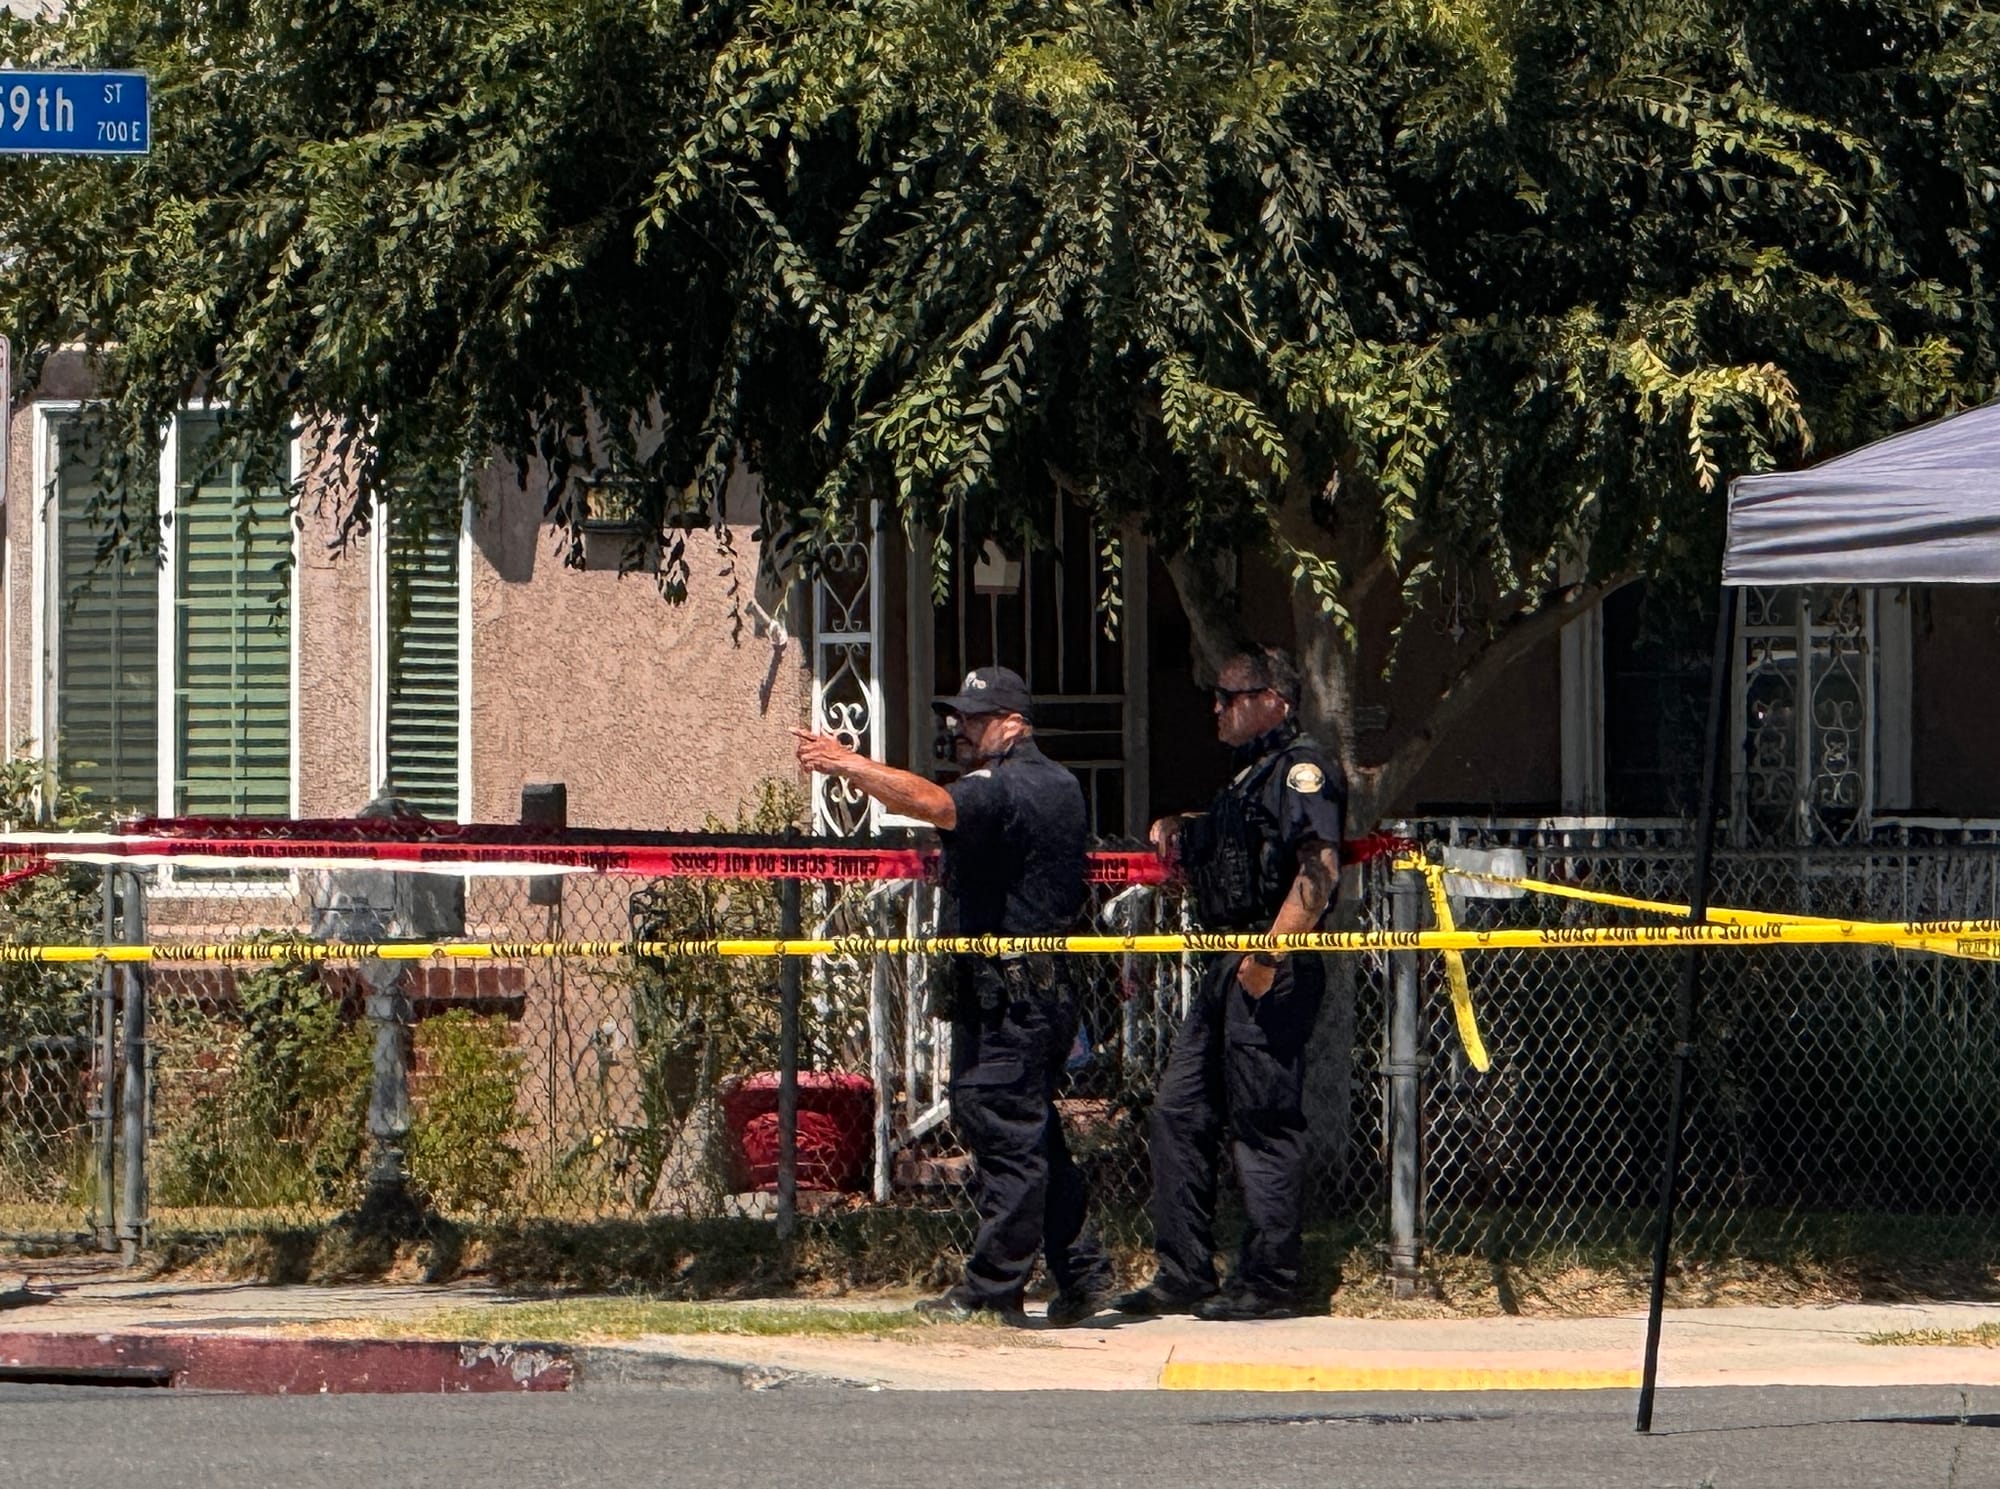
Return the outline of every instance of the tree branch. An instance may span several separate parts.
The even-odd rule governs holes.
[[[1383,811],[1399,807],[1402,797],[1444,737],[1474,714],[1491,685],[1510,668],[1565,625],[1584,614],[1639,575],[1628,571],[1597,583],[1579,583],[1556,590],[1539,607],[1517,619],[1472,654],[1440,694],[1421,727],[1400,741],[1376,772],[1371,795]]]
[[[1212,678],[1243,645],[1243,628],[1238,598],[1234,590],[1225,580],[1211,555],[1184,552],[1168,560],[1165,564],[1191,628],[1197,664]]]

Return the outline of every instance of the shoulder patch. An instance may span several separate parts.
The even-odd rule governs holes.
[[[1293,765],[1288,771],[1285,779],[1287,787],[1302,794],[1313,794],[1320,791],[1325,781],[1324,773],[1318,765],[1310,761],[1302,761]]]

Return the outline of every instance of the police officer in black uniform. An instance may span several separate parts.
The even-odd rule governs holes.
[[[1068,1148],[1053,1100],[1077,1030],[1076,998],[1067,958],[1043,954],[955,957],[947,969],[944,1015],[953,1028],[951,1097],[954,1125],[974,1156],[980,1228],[959,1285],[917,1307],[929,1315],[960,1320],[987,1311],[1015,1324],[1023,1321],[1023,1290],[1039,1249],[1059,1289],[1048,1318],[1058,1326],[1079,1322],[1102,1308],[1115,1290],[1108,1260],[1085,1224],[1088,1193]],[[1081,787],[1073,774],[1041,753],[1033,738],[1031,695],[1018,673],[993,666],[968,673],[958,695],[935,699],[963,773],[949,787],[859,756],[831,738],[800,732],[799,760],[807,769],[838,774],[891,809],[935,824],[943,842],[946,935],[1057,936],[1072,932],[1083,905],[1087,818]]]
[[[1151,1282],[1112,1301],[1118,1311],[1141,1314],[1190,1312],[1217,1321],[1282,1317],[1297,1313],[1305,1168],[1304,1055],[1324,995],[1324,965],[1317,954],[1217,955],[1206,968],[1192,1009],[1175,1039],[1150,1118],[1156,1272]],[[1298,728],[1299,672],[1289,653],[1265,647],[1233,657],[1222,669],[1213,695],[1219,737],[1235,750],[1235,774],[1204,814],[1164,819],[1151,829],[1156,850],[1186,874],[1204,931],[1297,933],[1317,930],[1336,894],[1346,801],[1345,779],[1337,763]],[[1218,1290],[1212,1229],[1221,1141],[1227,1134],[1247,1217],[1241,1252],[1226,1290]]]

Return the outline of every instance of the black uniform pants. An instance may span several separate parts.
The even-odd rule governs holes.
[[[1221,1141],[1227,1135],[1246,1213],[1246,1229],[1231,1286],[1278,1299],[1292,1296],[1299,1283],[1306,1124],[1303,1109],[1303,1057],[1324,996],[1325,974],[1320,956],[1296,954],[1280,958],[1271,988],[1262,999],[1251,999],[1236,979],[1237,955],[1217,956],[1206,969],[1191,1010],[1175,1038],[1151,1115],[1152,1208],[1160,1284],[1185,1295],[1202,1295],[1216,1290],[1213,1227]]]
[[[976,1161],[975,1200],[981,1223],[965,1269],[963,1288],[985,1306],[1018,1308],[1038,1250],[1044,1253],[1054,1281],[1064,1290],[1110,1282],[1109,1261],[1085,1226],[1087,1195],[1084,1179],[1071,1158],[1053,1099],[1078,1027],[1073,999],[1061,986],[1015,997],[993,1010],[954,1019],[951,1097],[953,1123]]]

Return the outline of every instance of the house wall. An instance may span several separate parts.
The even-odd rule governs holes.
[[[520,786],[531,781],[564,781],[573,825],[697,829],[711,813],[730,821],[766,778],[798,781],[790,728],[806,719],[810,662],[794,626],[778,648],[748,623],[735,635],[721,555],[710,533],[689,534],[690,594],[681,606],[666,604],[649,575],[566,569],[556,535],[540,521],[541,495],[521,490],[510,472],[488,471],[479,485],[480,510],[473,523],[472,632],[473,816],[478,820],[510,820],[518,815]],[[747,522],[735,529],[736,569],[746,596],[752,591],[757,554]]]
[[[1915,591],[1911,631],[1912,669],[1911,768],[1912,814],[1958,817],[2000,817],[2000,769],[1996,769],[1995,739],[2000,737],[2000,590],[1983,587],[1933,586]]]
[[[0,669],[4,669],[6,746],[9,755],[26,750],[35,731],[30,706],[35,661],[31,642],[32,610],[33,456],[33,411],[25,406],[14,409],[8,428],[8,476],[4,515],[5,537],[5,656],[0,658]]]
[[[335,513],[316,507],[309,485],[302,507],[295,576],[297,599],[294,611],[298,665],[296,733],[299,744],[297,794],[299,815],[308,818],[350,816],[374,795],[371,750],[371,549],[377,538],[372,532],[338,547]]]
[[[779,647],[746,614],[737,626],[722,550],[710,532],[688,534],[690,597],[679,606],[666,603],[650,577],[566,568],[560,539],[543,521],[541,492],[519,486],[511,471],[487,471],[480,481],[469,556],[472,816],[481,821],[515,820],[523,783],[566,782],[571,822],[579,826],[697,828],[712,814],[730,820],[768,778],[798,782],[790,728],[807,717],[810,658],[794,620]],[[309,473],[301,505],[296,581],[298,805],[304,816],[350,815],[373,794],[371,535],[336,546],[336,519]],[[34,731],[33,682],[34,401],[81,399],[91,390],[77,357],[56,357],[36,391],[13,412],[6,510],[8,745],[18,749]],[[739,594],[782,615],[782,598],[756,591],[755,490],[746,478],[729,506]]]

